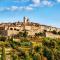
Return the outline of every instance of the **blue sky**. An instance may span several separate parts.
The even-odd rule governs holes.
[[[9,22],[22,21],[24,16],[25,16],[29,17],[30,21],[42,24],[48,25],[55,26],[60,28],[60,0],[0,0],[0,22]]]

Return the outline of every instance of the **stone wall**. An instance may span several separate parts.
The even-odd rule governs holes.
[[[55,38],[60,38],[60,35],[57,35],[50,32],[46,32],[46,37]]]
[[[0,35],[5,36],[7,36],[7,30],[0,30]]]
[[[19,31],[9,30],[7,30],[7,36],[10,36],[15,35],[19,33]]]

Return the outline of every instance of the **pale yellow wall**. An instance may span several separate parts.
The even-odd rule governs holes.
[[[7,26],[5,26],[5,30],[8,30],[9,27]]]
[[[60,30],[60,28],[58,28],[57,31],[58,33]]]
[[[15,35],[19,33],[19,31],[9,30],[7,30],[7,35],[10,36]]]
[[[46,32],[46,37],[55,38],[60,38],[60,35],[56,35],[49,32]]]
[[[26,31],[27,30],[31,30],[32,27],[30,26],[25,26]]]
[[[51,27],[51,31],[56,30],[54,31],[58,30],[54,27]]]
[[[32,30],[36,30],[40,29],[40,27],[32,26],[31,27]]]

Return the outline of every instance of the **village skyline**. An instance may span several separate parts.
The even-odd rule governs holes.
[[[1,0],[0,3],[0,23],[7,22],[13,22],[22,21],[24,16],[25,16],[29,17],[30,21],[35,22],[41,24],[52,26],[60,28],[60,0]]]

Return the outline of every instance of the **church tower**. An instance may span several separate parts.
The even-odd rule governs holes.
[[[24,17],[23,21],[24,19],[24,25],[28,25],[29,24],[29,20],[28,17]]]

